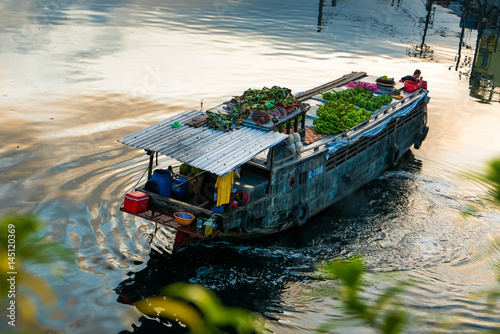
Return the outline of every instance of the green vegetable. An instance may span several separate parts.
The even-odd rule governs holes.
[[[191,171],[191,166],[187,165],[189,164],[183,163],[180,166],[180,172],[182,175],[186,175],[190,173]]]
[[[341,99],[334,101],[329,101],[325,104],[319,107],[317,114],[319,118],[313,121],[314,127],[314,131],[321,134],[327,135],[342,132],[347,130],[370,118],[371,114],[364,109],[356,107],[354,104],[348,102],[343,99]]]
[[[290,89],[278,86],[274,86],[270,88],[264,87],[261,89],[247,89],[241,96],[233,98],[227,106],[228,113],[221,113],[217,114],[211,113],[207,119],[207,125],[218,130],[225,131],[231,131],[233,127],[241,125],[243,119],[248,118],[252,110],[262,110],[272,116],[283,117],[284,108],[296,106],[298,108],[303,108],[302,104],[297,100],[293,96]]]
[[[194,167],[191,167],[190,172],[191,173],[194,175],[196,175],[202,172],[202,170],[198,168]]]
[[[368,89],[361,89],[359,85],[351,89],[347,89],[342,91],[336,92],[326,92],[322,93],[323,99],[330,101],[334,101],[343,100],[360,107],[366,109],[373,111],[380,109],[384,105],[386,105],[392,102],[392,97],[386,94],[376,95]]]

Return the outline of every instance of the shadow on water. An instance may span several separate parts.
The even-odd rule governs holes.
[[[202,284],[216,292],[226,305],[240,307],[263,314],[270,319],[277,319],[274,314],[279,314],[282,302],[280,295],[286,284],[293,278],[288,276],[287,272],[293,261],[285,257],[260,254],[255,253],[249,248],[236,247],[230,244],[217,243],[209,246],[205,245],[193,245],[174,255],[161,254],[155,251],[151,251],[149,260],[145,268],[135,273],[129,273],[132,277],[120,283],[116,290],[119,302],[128,304],[133,303],[148,296],[158,295],[163,287],[178,281]],[[136,333],[163,332],[182,333],[186,331],[183,327],[162,318],[160,325],[157,321],[142,318],[138,320],[143,323],[139,329],[134,329]]]

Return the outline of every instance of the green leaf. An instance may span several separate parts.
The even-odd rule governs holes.
[[[389,312],[385,315],[383,324],[381,329],[384,334],[396,334],[401,333],[406,323],[407,323],[408,315],[406,312],[399,310],[395,310]]]
[[[324,270],[339,279],[347,286],[353,289],[358,288],[361,282],[361,278],[365,271],[364,264],[360,258],[353,258],[355,259],[348,260],[331,262],[326,264]]]

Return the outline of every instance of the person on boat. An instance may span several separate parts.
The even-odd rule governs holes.
[[[400,82],[404,82],[407,80],[413,81],[416,82],[422,82],[423,78],[422,76],[421,78],[421,71],[418,69],[416,69],[413,74],[414,75],[409,75],[405,76],[400,79]]]

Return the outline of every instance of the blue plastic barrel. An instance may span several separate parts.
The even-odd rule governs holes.
[[[172,178],[170,170],[166,169],[155,169],[151,178],[153,180],[158,184],[159,190],[159,195],[162,196],[170,198],[171,197],[172,187]]]

